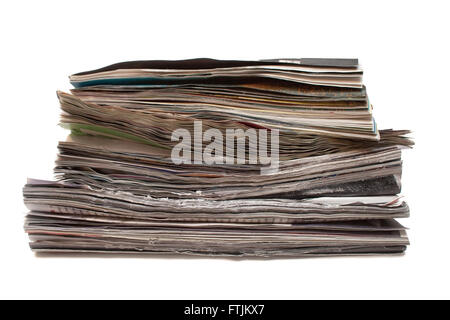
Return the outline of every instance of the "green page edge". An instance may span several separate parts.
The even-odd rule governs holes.
[[[88,124],[72,123],[60,123],[60,126],[66,129],[71,130],[71,133],[75,135],[88,135],[82,130],[85,129],[97,132],[101,135],[101,134],[105,134],[109,136],[112,136],[132,141],[147,144],[156,147],[164,149],[170,149],[166,146],[164,146],[153,141],[121,131],[101,126]]]

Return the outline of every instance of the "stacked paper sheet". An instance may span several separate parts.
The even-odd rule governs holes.
[[[25,227],[30,236],[32,250],[40,252],[135,252],[165,254],[175,253],[241,256],[309,256],[351,254],[390,254],[403,252],[408,244],[405,228],[393,219],[409,217],[409,208],[400,196],[402,163],[401,148],[412,146],[407,130],[378,130],[372,115],[372,108],[362,82],[362,71],[356,59],[284,59],[257,61],[226,61],[206,59],[176,61],[142,61],[126,62],[70,76],[74,88],[71,93],[57,92],[62,112],[61,125],[72,132],[68,139],[59,143],[55,171],[57,182],[30,179],[24,189],[25,203],[29,209]]]

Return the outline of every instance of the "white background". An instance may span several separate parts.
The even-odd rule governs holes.
[[[448,194],[449,99],[449,10],[447,1],[375,1],[370,4],[362,1],[273,1],[179,2],[165,1],[161,4],[145,1],[2,1],[0,5],[1,59],[1,136],[0,298],[251,298],[256,299],[309,298],[450,298],[449,198]],[[150,59],[178,59],[205,57],[224,59],[255,59],[289,57],[358,57],[365,71],[364,76],[379,128],[413,129],[417,147],[404,153],[403,191],[411,207],[411,218],[401,221],[410,228],[411,246],[403,257],[339,258],[234,261],[225,259],[179,258],[50,258],[36,257],[29,249],[22,225],[26,211],[22,201],[21,189],[28,177],[51,178],[57,142],[68,134],[58,127],[59,110],[55,90],[69,88],[68,75],[125,60]]]

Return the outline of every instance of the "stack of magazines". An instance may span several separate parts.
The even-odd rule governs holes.
[[[400,195],[402,166],[401,149],[413,146],[406,130],[379,130],[372,115],[372,110],[362,78],[363,72],[356,59],[280,59],[255,61],[193,59],[174,61],[157,60],[124,62],[70,76],[71,93],[57,92],[62,111],[61,126],[72,131],[67,140],[59,143],[55,170],[56,181],[29,180],[24,189],[24,201],[30,211],[26,217],[25,230],[29,234],[31,248],[37,252],[72,252],[182,254],[221,256],[297,257],[343,255],[394,254],[403,253],[409,243],[404,227],[394,219],[409,217],[409,208]]]

